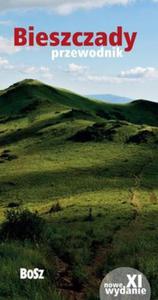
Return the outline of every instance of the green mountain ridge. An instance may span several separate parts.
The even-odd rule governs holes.
[[[27,79],[20,82],[14,84],[0,93],[0,118],[2,119],[7,116],[11,116],[13,117],[22,115],[32,112],[37,113],[42,113],[47,111],[58,112],[65,111],[69,109],[75,109],[87,113],[95,118],[108,119],[106,120],[115,119],[124,120],[136,124],[147,124],[153,126],[158,126],[158,120],[157,116],[158,108],[158,103],[153,102],[145,100],[139,100],[126,104],[114,104],[95,101],[71,92],[66,90],[56,88],[31,79]]]
[[[98,289],[104,274],[120,266],[138,267],[148,278],[152,288],[153,300],[157,300],[158,290],[158,278],[157,269],[152,269],[158,260],[157,230],[158,226],[157,214],[158,210],[158,153],[157,149],[158,141],[158,122],[157,118],[158,104],[144,100],[140,100],[121,105],[100,102],[92,100],[62,89],[55,88],[33,80],[23,80],[0,92],[0,247],[1,269],[0,299],[27,300],[40,299],[65,300],[69,299],[86,300],[98,299]],[[45,280],[37,280],[19,281],[19,270],[21,266],[32,269],[37,266],[45,270]]]

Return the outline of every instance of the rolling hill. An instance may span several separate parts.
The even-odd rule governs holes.
[[[113,104],[95,101],[70,92],[70,91],[55,88],[34,80],[28,79],[21,82],[15,84],[5,90],[1,91],[0,98],[0,113],[1,121],[7,117],[13,118],[17,116],[22,117],[28,113],[35,113],[39,114],[44,112],[51,111],[55,113],[68,110],[69,109],[74,109],[79,110],[84,113],[87,113],[95,118],[108,119],[117,119],[127,121],[136,124],[147,124],[153,126],[158,126],[158,120],[157,115],[158,107],[158,103],[142,100],[134,101],[130,103],[126,104]]]
[[[55,88],[38,81],[28,79],[17,83],[0,92],[0,251],[1,267],[0,298],[7,300],[49,299],[58,300],[97,300],[100,283],[106,272],[120,266],[136,267],[146,274],[152,287],[152,300],[156,300],[158,293],[158,278],[156,266],[158,259],[158,217],[158,153],[157,149],[158,141],[158,104],[143,100],[139,100],[124,104],[117,104],[107,103],[91,100],[66,90]],[[45,280],[19,280],[19,271],[20,267],[33,268],[39,267],[45,270]]]

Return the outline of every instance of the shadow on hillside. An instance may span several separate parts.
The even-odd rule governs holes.
[[[63,116],[56,116],[58,117],[51,118],[47,120],[41,121],[36,122],[36,124],[23,129],[19,129],[13,132],[6,134],[1,137],[0,138],[0,146],[3,146],[12,144],[23,140],[28,138],[35,137],[38,133],[38,131],[44,128],[57,124],[63,120],[62,117]]]
[[[93,116],[88,113],[73,109],[71,110],[65,111],[63,112],[59,115],[53,117],[46,120],[38,121],[33,125],[30,126],[26,128],[20,129],[20,128],[17,130],[7,134],[0,136],[0,146],[3,146],[12,144],[23,140],[29,138],[33,137],[37,137],[39,133],[38,132],[43,129],[47,127],[61,123],[66,121],[69,120],[73,121],[75,119],[79,119],[83,120],[87,119],[92,120],[93,118]]]
[[[71,196],[87,192],[104,191],[111,189],[116,190],[126,190],[128,191],[135,186],[135,180],[141,173],[140,184],[140,188],[147,190],[157,188],[157,182],[156,178],[157,174],[157,167],[146,154],[143,158],[138,155],[138,156],[134,156],[124,161],[114,160],[109,164],[103,166],[101,165],[96,165],[86,168],[69,168],[61,170],[34,171],[24,174],[8,176],[7,179],[12,182],[16,182],[16,185],[12,189],[16,191],[20,189],[23,191],[25,200],[27,198],[27,194],[32,190],[35,198],[40,196],[41,200],[43,195],[51,192],[53,198],[58,198],[67,196]],[[0,183],[2,193],[3,191],[3,186],[5,186],[4,192],[7,193],[7,187],[4,179]],[[146,175],[142,175],[144,171]]]

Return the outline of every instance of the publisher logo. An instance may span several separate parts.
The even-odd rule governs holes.
[[[108,274],[106,276],[103,280],[100,287],[100,300],[130,300],[150,300],[151,296],[151,290],[150,285],[146,277],[142,273],[135,269],[131,268],[119,268],[114,270]]]
[[[20,268],[20,279],[30,279],[28,280],[35,279],[33,280],[41,279],[39,280],[44,279],[44,270],[42,269],[37,269],[39,268],[32,269]]]

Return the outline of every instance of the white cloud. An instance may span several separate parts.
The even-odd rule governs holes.
[[[4,26],[8,26],[12,24],[11,20],[0,20],[0,25]]]
[[[122,71],[120,75],[118,76],[122,78],[135,79],[141,79],[146,78],[151,79],[158,78],[158,69],[151,67],[145,67],[147,68],[140,67],[137,67],[130,69],[126,71]]]
[[[20,49],[19,48],[14,46],[13,40],[8,39],[2,36],[0,36],[0,53],[5,54],[13,54],[20,51]]]
[[[51,80],[53,77],[53,75],[51,71],[48,67],[40,66],[41,67],[31,66],[19,66],[18,68],[17,66],[17,71],[22,72],[20,73],[27,74],[25,75],[30,77],[33,76],[41,76],[41,78],[43,78]]]
[[[4,58],[0,57],[0,69],[3,70],[9,70],[14,69],[14,66],[10,64],[8,60]]]
[[[10,70],[17,72],[15,73],[19,72],[23,74],[27,77],[35,76],[37,77],[41,77],[41,78],[50,80],[53,79],[53,75],[51,70],[50,69],[50,68],[43,66],[35,67],[37,66],[22,65],[18,64],[20,65],[11,64],[8,59],[1,57],[0,58],[0,69],[1,71]]]
[[[86,9],[86,10],[95,8],[99,8],[103,7],[107,5],[114,5],[118,4],[125,5],[131,2],[131,0],[94,0],[79,0],[81,1],[75,0],[70,0],[66,1],[58,1],[58,4],[55,10],[60,14],[64,14],[63,15],[71,13],[79,9]]]
[[[9,63],[7,59],[0,57],[0,66],[2,67],[8,65]]]
[[[126,5],[139,0],[44,0],[46,1],[40,0],[9,0],[7,1],[1,1],[0,4],[0,10],[6,10],[24,8],[24,9],[37,7],[42,8],[49,8],[58,13],[64,15],[71,13],[79,9],[83,9],[86,10],[96,8],[101,8],[108,5]],[[158,0],[149,0],[156,3],[158,3]]]
[[[68,72],[74,75],[81,75],[85,73],[88,69],[88,67],[86,66],[81,65],[72,63],[68,65]]]
[[[60,14],[68,14],[79,9],[85,9],[100,8],[107,5],[126,5],[129,3],[135,1],[133,0],[44,0],[46,1],[40,0],[10,0],[6,1],[1,1],[0,5],[0,9],[2,10],[7,9],[28,8],[35,7],[48,7]]]
[[[88,75],[87,78],[87,80],[100,83],[121,83],[122,81],[120,78],[112,76],[108,76],[100,75],[102,76],[98,75]]]
[[[19,66],[18,68],[20,72],[25,74],[28,75],[34,75],[38,73],[39,72],[39,68],[38,68],[34,66]]]
[[[82,76],[82,77],[78,74],[77,73],[74,75],[78,75],[78,77],[79,81],[80,80],[102,83],[111,83],[117,84],[126,83],[130,83],[139,82],[147,80],[153,80],[158,79],[158,69],[151,67],[136,67],[125,71],[121,71],[120,74],[114,75],[115,76],[109,75],[105,75],[91,74],[88,72],[86,73],[85,71]]]

